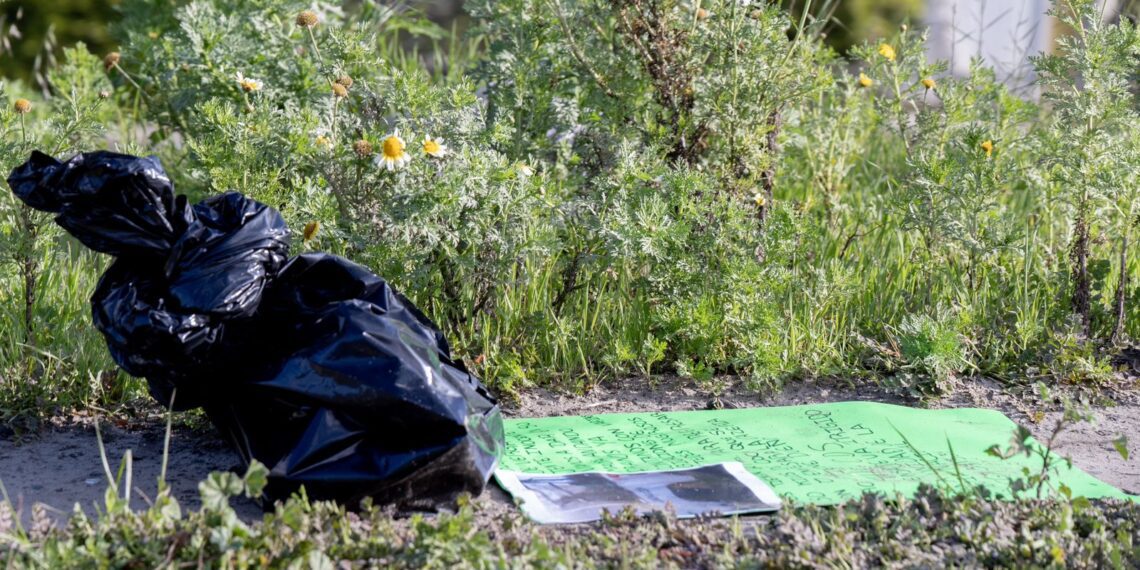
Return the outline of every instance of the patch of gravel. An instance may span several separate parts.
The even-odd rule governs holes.
[[[845,401],[871,401],[925,407],[985,407],[999,410],[1043,439],[1061,413],[1056,402],[1038,402],[1034,396],[1017,394],[986,381],[971,381],[958,386],[950,397],[921,403],[902,392],[875,384],[857,384],[835,381],[802,382],[789,385],[778,393],[763,397],[733,378],[702,386],[674,377],[653,380],[635,379],[599,386],[584,396],[534,388],[521,394],[517,401],[504,403],[506,417],[534,417],[644,411],[659,411],[776,406]],[[0,441],[0,481],[26,521],[34,502],[44,503],[59,521],[78,504],[90,514],[102,503],[106,481],[91,417],[80,417],[60,421],[29,439]],[[1132,390],[1114,394],[1115,405],[1092,407],[1096,423],[1072,426],[1059,440],[1057,449],[1090,474],[1134,494],[1140,493],[1140,461],[1123,461],[1110,442],[1121,434],[1140,434],[1140,400]],[[126,449],[133,453],[132,505],[141,509],[156,491],[161,465],[165,428],[161,415],[154,411],[104,426],[102,432],[112,470],[116,472]],[[212,428],[178,425],[173,429],[167,479],[183,508],[198,508],[197,484],[212,471],[237,470],[240,460]],[[515,510],[508,496],[492,484],[487,493],[478,498],[480,519],[495,520]],[[253,520],[261,517],[261,509],[251,501],[234,499],[234,505],[242,519]],[[995,434],[995,443],[1005,443],[1007,434]],[[1138,451],[1136,441],[1131,442],[1132,451]]]

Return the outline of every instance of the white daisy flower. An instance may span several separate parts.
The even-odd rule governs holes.
[[[448,152],[448,148],[441,139],[434,139],[430,136],[425,136],[423,142],[422,147],[425,154],[435,158],[443,158]]]
[[[377,166],[385,168],[390,171],[402,168],[408,164],[411,160],[411,156],[406,152],[406,143],[399,135],[399,131],[397,130],[384,138],[381,144],[381,152],[374,157],[374,162]]]
[[[238,71],[236,75],[236,80],[240,88],[246,93],[260,91],[264,85],[262,81],[256,79],[245,77],[242,72]]]

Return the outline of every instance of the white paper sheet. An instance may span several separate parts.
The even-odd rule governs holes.
[[[713,513],[725,515],[772,512],[779,510],[781,501],[769,487],[737,462],[727,462],[699,467],[673,470],[618,474],[597,472],[554,474],[533,474],[508,471],[496,471],[495,476],[499,484],[509,493],[522,502],[521,507],[528,516],[539,523],[579,523],[601,520],[603,509],[615,514],[631,504],[639,514],[663,510],[670,505],[681,518]]]

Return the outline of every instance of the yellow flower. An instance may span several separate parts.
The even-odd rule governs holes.
[[[121,58],[121,53],[113,51],[107,54],[104,58],[103,62],[106,70],[109,70],[114,67],[118,64]]]
[[[928,90],[935,89],[936,83],[934,79],[927,77],[929,78],[924,78],[921,82],[924,87]]]
[[[261,90],[263,87],[263,83],[259,80],[246,77],[239,71],[236,75],[236,80],[242,90],[247,93]]]
[[[312,221],[305,225],[302,236],[304,242],[308,242],[314,238],[318,232],[320,228],[320,221]]]
[[[891,45],[884,43],[879,46],[878,53],[887,59],[892,62],[896,60],[896,53],[894,49]]]
[[[332,89],[334,96],[338,99],[342,99],[347,97],[348,93],[347,89],[343,84],[339,83],[332,83]]]
[[[333,148],[333,141],[329,129],[321,127],[313,131],[312,135],[314,136],[314,142],[317,146],[327,150]]]
[[[753,200],[756,206],[761,207],[766,206],[766,199],[764,195],[760,192],[756,192],[753,196]]]
[[[390,171],[404,167],[411,161],[411,157],[406,151],[406,143],[399,135],[399,131],[397,130],[384,138],[381,147],[381,151],[374,160],[377,166],[385,168]]]
[[[987,157],[992,156],[992,152],[994,148],[994,143],[990,140],[986,140],[981,143],[980,147],[985,151]]]
[[[441,139],[434,139],[430,136],[425,136],[422,147],[426,155],[437,158],[441,158],[448,153],[448,147],[442,143]]]
[[[19,98],[14,101],[13,107],[16,113],[21,114],[26,114],[30,112],[32,108],[31,102],[27,99]]]
[[[354,152],[356,153],[358,157],[363,158],[370,156],[373,152],[373,147],[372,143],[363,139],[361,139],[354,142],[352,147]]]
[[[304,10],[297,15],[295,22],[297,26],[304,28],[311,28],[316,26],[319,22],[319,18],[317,14],[310,10]]]
[[[870,88],[873,84],[873,80],[863,73],[860,73],[858,80],[860,86],[864,88]]]
[[[1064,565],[1065,561],[1065,552],[1063,548],[1059,545],[1055,544],[1051,549],[1051,554],[1053,559],[1056,564],[1060,565]]]

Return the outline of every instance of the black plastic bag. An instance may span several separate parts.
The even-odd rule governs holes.
[[[495,400],[461,362],[453,361],[445,337],[413,304],[361,265],[327,254],[307,254],[288,259],[289,231],[278,211],[234,192],[189,205],[184,196],[177,196],[157,159],[104,152],[83,153],[63,163],[37,151],[7,179],[14,193],[30,207],[56,213],[56,222],[90,248],[117,257],[101,279],[92,298],[94,324],[104,335],[113,358],[127,372],[147,379],[152,395],[161,403],[183,409],[201,406],[246,462],[254,458],[270,467],[266,498],[283,499],[303,485],[310,498],[337,500],[353,508],[365,497],[410,508],[435,508],[453,503],[460,492],[480,493],[503,451],[503,421]]]

